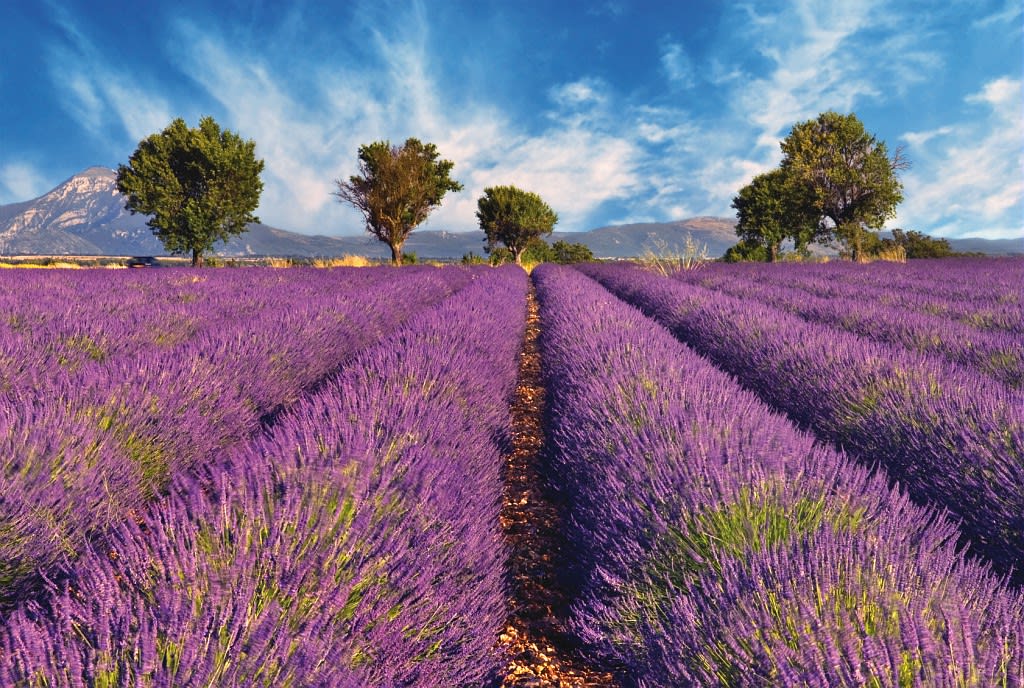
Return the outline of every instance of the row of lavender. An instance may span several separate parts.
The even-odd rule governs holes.
[[[904,486],[915,500],[947,508],[959,521],[973,551],[992,561],[1000,572],[1024,571],[1024,394],[947,360],[880,343],[800,318],[764,304],[744,300],[652,274],[633,266],[588,266],[585,271],[621,297],[660,321],[683,341],[733,375],[760,398],[824,440],[844,448],[867,465],[881,464],[889,477]]]
[[[915,261],[895,267],[890,263],[858,264],[845,262],[820,264],[715,264],[708,270],[679,274],[680,279],[703,281],[721,276],[754,278],[759,282],[797,289],[822,298],[853,298],[897,309],[896,314],[917,313],[938,316],[980,330],[1024,336],[1024,258],[987,258],[983,259],[952,259]]]
[[[929,284],[919,280],[910,280],[902,272],[894,275],[887,293],[898,294],[913,292],[948,305],[941,313],[914,311],[885,301],[878,295],[866,295],[858,273],[837,270],[831,277],[808,280],[808,266],[794,264],[776,268],[766,266],[759,271],[748,267],[736,269],[726,265],[716,265],[708,270],[679,272],[676,279],[732,295],[743,300],[759,301],[797,315],[806,320],[849,331],[860,336],[918,351],[940,355],[957,364],[972,367],[1014,388],[1024,387],[1024,331],[1016,332],[991,327],[985,328],[950,316],[949,311],[968,305],[972,313],[981,312],[982,307],[952,296],[939,296],[940,282]],[[1024,271],[1019,284],[998,289],[1002,302],[1024,312]],[[794,282],[807,288],[789,285],[786,276],[792,276]],[[827,287],[822,290],[812,286],[823,282]],[[956,280],[954,269],[946,278]]]
[[[552,484],[560,485],[571,515],[568,581],[576,581],[570,621],[578,637],[618,671],[629,686],[949,685],[968,686],[1021,685],[1024,680],[1024,597],[955,551],[957,529],[938,513],[915,505],[877,476],[814,441],[656,324],[578,272],[543,265],[535,271],[543,329],[542,346],[549,394]]]
[[[392,686],[480,686],[494,677],[499,666],[494,643],[506,615],[503,572],[506,555],[499,528],[501,448],[509,432],[508,404],[514,387],[525,318],[525,275],[514,267],[480,274],[462,293],[415,317],[395,333],[357,355],[347,367],[281,417],[268,433],[226,454],[202,479],[181,472],[172,480],[169,497],[152,502],[137,521],[120,524],[103,550],[88,549],[63,583],[51,585],[49,603],[22,605],[0,633],[0,685]]]
[[[462,287],[473,276],[467,271],[412,270],[399,273],[385,268],[359,271],[230,271],[207,273],[179,270],[120,273],[87,271],[27,276],[31,283],[4,290],[6,327],[0,330],[3,393],[0,397],[0,475],[5,483],[0,506],[0,603],[24,597],[62,557],[74,557],[88,540],[136,512],[177,473],[209,462],[217,453],[252,435],[261,425],[357,351],[380,338],[412,314]]]

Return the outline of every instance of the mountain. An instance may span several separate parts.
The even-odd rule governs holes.
[[[976,253],[991,255],[1024,255],[1024,239],[1001,239],[965,238],[963,239],[948,239],[952,249],[957,252]]]
[[[681,253],[685,251],[688,238],[693,241],[698,252],[706,246],[708,257],[719,257],[731,246],[737,242],[734,220],[714,217],[699,217],[686,220],[663,223],[644,223],[607,226],[580,233],[555,232],[551,239],[552,243],[559,239],[586,244],[597,257],[619,258],[640,256],[649,251],[668,251]]]
[[[124,198],[116,189],[116,172],[102,167],[92,167],[72,177],[45,195],[29,201],[0,206],[0,255],[46,255],[115,256],[166,255],[162,245],[147,226],[145,216],[133,215],[124,209]],[[582,232],[555,232],[548,240],[585,243],[598,258],[637,257],[648,251],[684,251],[689,237],[699,251],[706,247],[708,256],[717,257],[737,241],[732,218],[701,217],[672,222],[613,225]],[[249,225],[249,231],[215,247],[215,254],[227,257],[258,256],[289,256],[298,257],[352,255],[383,258],[391,256],[387,246],[367,234],[339,237],[304,235],[256,223]],[[483,231],[457,232],[421,229],[411,233],[403,249],[425,259],[457,259],[468,253],[484,255]],[[1024,253],[1024,241],[1016,240],[950,239],[953,250],[995,254]]]
[[[147,226],[145,216],[133,215],[124,209],[124,197],[116,190],[116,173],[104,167],[91,167],[67,180],[48,193],[31,201],[0,206],[0,255],[166,255],[161,243]],[[228,256],[261,255],[333,255],[346,249],[352,243],[333,238],[301,235],[260,224],[250,224],[248,232],[218,247],[217,254]]]

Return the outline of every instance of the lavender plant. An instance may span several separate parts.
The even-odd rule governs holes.
[[[936,685],[1015,685],[1024,678],[1024,597],[955,550],[958,529],[940,513],[916,505],[886,482],[798,429],[653,322],[582,275],[563,268],[543,266],[534,271],[543,326],[542,351],[550,400],[551,482],[559,487],[568,511],[570,574],[576,599],[569,616],[574,633],[630,686]]]
[[[138,520],[119,524],[102,550],[90,547],[64,579],[50,585],[48,601],[20,606],[0,634],[0,684],[112,685],[295,686],[480,686],[494,678],[498,662],[494,642],[506,616],[503,571],[505,553],[498,525],[500,502],[500,445],[508,439],[508,402],[514,387],[525,316],[525,274],[511,267],[481,274],[463,293],[411,318],[408,324],[369,349],[281,417],[268,433],[226,454],[201,477],[177,473],[168,496],[149,505]]]
[[[858,300],[897,308],[900,314],[919,313],[947,318],[979,330],[1002,332],[1019,337],[1024,334],[1024,260],[1017,258],[918,260],[900,266],[841,262],[824,264],[781,264],[770,266],[762,264],[715,264],[696,281],[686,274],[676,275],[678,279],[707,286],[732,278],[754,279],[760,283],[799,289],[815,296],[827,298],[847,298],[854,294]]]
[[[918,351],[935,353],[953,362],[982,372],[1012,387],[1024,387],[1024,337],[1001,330],[978,329],[958,320],[934,314],[916,312],[873,301],[865,301],[858,286],[850,284],[844,289],[833,280],[828,297],[819,297],[798,288],[763,282],[755,272],[746,277],[718,272],[710,279],[701,281],[700,285],[744,300],[764,303],[799,316],[806,320],[845,330],[866,338]]]
[[[81,346],[68,347],[67,326],[72,317],[27,317],[19,339],[7,351],[19,360],[0,400],[0,470],[6,485],[0,508],[0,602],[8,604],[29,594],[61,557],[75,555],[88,539],[102,535],[110,526],[135,514],[178,473],[204,465],[220,452],[244,440],[357,351],[380,337],[418,310],[446,296],[472,279],[467,271],[412,270],[400,274],[386,269],[357,271],[242,271],[195,275],[188,271],[150,271],[149,282],[128,274],[123,285],[124,300],[116,311],[107,293],[118,283],[82,280],[72,285],[81,292],[64,311],[75,314],[74,304],[83,304],[77,338],[88,338],[102,353],[75,357]],[[155,293],[190,293],[191,324],[158,341],[132,327],[131,314],[160,310],[160,300],[147,301]],[[232,319],[229,307],[213,306],[208,312],[199,292],[189,291],[212,281],[215,302],[225,299],[233,279],[244,301],[259,310],[238,310]],[[56,293],[71,299],[61,273],[51,273]],[[103,291],[94,301],[107,304],[97,309],[86,286]],[[168,323],[159,316],[140,315],[142,322]],[[220,317],[219,325],[193,326]],[[107,352],[106,341],[119,343]]]
[[[1024,560],[1024,394],[938,358],[884,345],[804,320],[776,309],[668,279],[654,277],[634,267],[592,266],[585,270],[616,293],[664,323],[674,334],[730,373],[765,401],[823,439],[845,448],[869,465],[880,462],[890,479],[899,482],[917,501],[941,505],[961,521],[963,531],[973,551],[993,562],[1004,573],[1019,571]]]

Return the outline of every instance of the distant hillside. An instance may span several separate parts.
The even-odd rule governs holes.
[[[1008,239],[994,240],[975,238],[967,238],[963,239],[948,239],[953,250],[959,252],[971,252],[992,255],[1007,255],[1024,254],[1024,239]]]
[[[126,212],[123,198],[116,189],[114,170],[94,166],[74,176],[38,199],[0,206],[0,255],[164,255],[164,248],[146,225],[146,217]],[[709,257],[719,257],[736,241],[733,218],[700,217],[672,222],[627,224],[602,227],[584,232],[555,232],[549,240],[585,243],[598,258],[637,257],[649,250],[683,251],[689,235],[700,249],[706,246]],[[390,257],[388,247],[367,234],[345,237],[311,236],[253,223],[247,232],[214,249],[217,255],[228,257],[253,256],[286,256],[303,257],[354,254],[377,258]],[[483,231],[453,232],[420,229],[412,232],[403,249],[425,259],[458,259],[467,253],[484,254]],[[1024,240],[950,239],[953,250],[993,254],[1024,253]]]
[[[72,177],[39,198],[24,202],[0,206],[0,255],[164,255],[163,246],[146,225],[146,216],[129,214],[124,208],[124,197],[116,190],[114,170],[94,166]],[[217,253],[225,256],[269,255],[314,256],[356,252],[361,246],[359,242],[325,237],[301,235],[260,224],[250,224],[248,232],[220,247]]]
[[[700,217],[691,219],[662,223],[644,223],[608,226],[578,233],[555,233],[550,241],[562,239],[586,244],[599,257],[637,257],[649,250],[657,251],[660,246],[673,251],[683,251],[688,237],[692,238],[699,248],[706,246],[710,257],[720,257],[728,247],[736,243],[735,221],[727,218]]]

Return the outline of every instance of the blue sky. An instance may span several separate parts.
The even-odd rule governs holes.
[[[509,183],[539,193],[560,215],[558,229],[572,231],[625,222],[665,221],[701,215],[734,216],[729,203],[739,188],[780,161],[779,142],[794,124],[829,109],[855,113],[891,150],[902,145],[913,166],[903,174],[905,200],[891,225],[951,237],[1024,238],[1024,59],[1021,0],[716,2],[712,0],[560,2],[546,0],[381,2],[145,2],[3,0],[0,47],[0,204],[30,199],[88,166],[125,163],[139,141],[181,116],[193,127],[204,114],[255,142],[266,164],[259,217],[266,223],[295,231],[336,235],[362,232],[360,217],[332,197],[333,180],[355,173],[358,145],[385,138],[397,144],[411,135],[436,144],[466,189],[448,196],[424,227],[457,231],[474,229],[476,201],[486,186]]]

